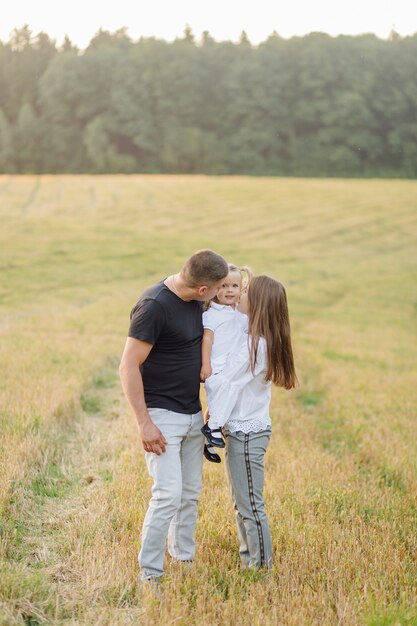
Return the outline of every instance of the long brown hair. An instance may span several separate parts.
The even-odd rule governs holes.
[[[248,316],[249,320],[248,331],[252,339],[250,346],[250,364],[253,372],[255,367],[260,337],[266,339],[267,351],[267,370],[265,376],[265,381],[272,381],[275,385],[289,389],[295,387],[298,383],[295,369],[291,342],[290,327],[287,300],[285,289],[281,283],[269,276],[261,275],[253,278],[250,282],[248,290]]]

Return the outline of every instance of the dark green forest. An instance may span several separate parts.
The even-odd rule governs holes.
[[[92,39],[87,49],[80,52],[67,37],[60,48],[46,33],[33,34],[28,27],[14,30],[8,42],[0,42],[0,173],[190,173],[309,176],[417,177],[417,35],[402,38],[394,33],[385,41],[373,35],[331,37],[321,32],[285,40],[275,33],[264,42],[254,47],[243,32],[239,43],[215,41],[207,31],[197,40],[189,27],[174,43],[149,37],[132,42],[124,28],[114,33],[99,31]]]

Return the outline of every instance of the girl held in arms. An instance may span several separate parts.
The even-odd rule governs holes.
[[[202,343],[202,366],[200,374],[201,381],[205,381],[206,394],[209,399],[211,392],[211,383],[213,376],[217,376],[225,367],[228,356],[236,348],[242,333],[242,329],[247,326],[247,316],[238,310],[241,294],[245,293],[253,274],[250,269],[246,267],[239,268],[229,263],[229,272],[215,296],[208,304],[207,310],[203,314],[203,323],[204,331]],[[220,463],[221,459],[212,446],[213,437],[215,438],[217,447],[224,447],[224,442],[219,429],[210,418],[203,431],[207,438],[207,443],[204,447],[204,456],[211,462]],[[210,430],[211,438],[207,435]]]

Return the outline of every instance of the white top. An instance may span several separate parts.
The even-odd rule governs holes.
[[[213,375],[206,380],[206,390],[208,386],[211,392],[207,394],[210,416],[210,420],[218,426],[225,426],[231,432],[241,431],[245,433],[266,430],[271,426],[269,411],[271,396],[271,382],[265,382],[264,378],[267,367],[267,348],[265,339],[261,338],[258,347],[257,361],[253,374],[250,367],[250,355],[249,348],[251,339],[246,333],[242,333],[240,344],[235,352],[231,354],[224,370],[217,375]]]
[[[203,328],[213,331],[214,335],[211,357],[211,364],[213,375],[219,372],[225,367],[228,355],[235,350],[241,336],[242,328],[246,322],[247,316],[230,306],[212,302],[208,310],[203,313]]]

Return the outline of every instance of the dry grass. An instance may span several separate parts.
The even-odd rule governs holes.
[[[0,289],[0,532],[0,625],[234,624],[239,625],[417,625],[416,592],[416,331],[416,183],[411,181],[363,181],[185,177],[165,176],[66,177],[0,177],[0,262],[3,280]],[[197,560],[191,570],[167,564],[167,575],[161,587],[161,597],[137,587],[137,556],[141,524],[149,495],[149,484],[133,418],[121,397],[116,372],[132,305],[143,287],[175,270],[187,254],[200,247],[213,247],[233,262],[251,264],[256,272],[273,274],[287,284],[301,390],[290,394],[277,390],[272,405],[274,431],[266,463],[266,495],[276,558],[271,576],[239,570],[233,515],[222,466],[204,465],[204,490],[199,505]]]

